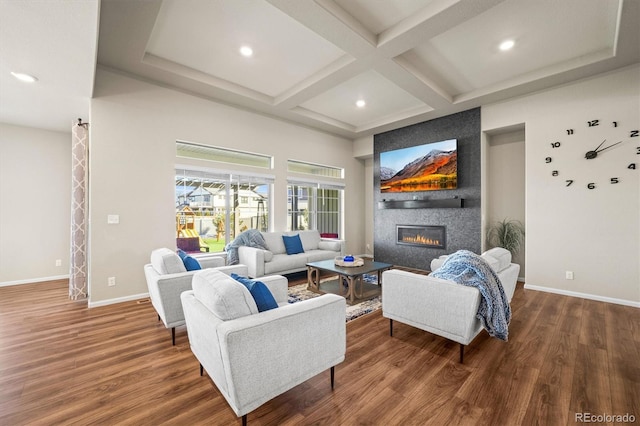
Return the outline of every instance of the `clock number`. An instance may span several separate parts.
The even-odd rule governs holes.
[[[613,123],[613,127],[618,127],[618,123],[615,121],[611,122]]]
[[[637,153],[639,156],[640,154],[640,147],[636,147]]]
[[[545,163],[550,163],[552,162],[552,158],[550,157],[546,157],[545,159]]]
[[[612,178],[611,179],[611,184],[615,184],[619,183],[619,179],[620,178],[614,177]]]
[[[568,135],[572,135],[574,134],[574,130],[572,129],[568,129],[566,130],[567,134]]]
[[[628,167],[626,168],[634,170],[636,169],[636,164],[634,163],[630,163]]]
[[[567,184],[566,185],[567,187],[571,185],[574,181],[572,180],[566,180]]]
[[[631,130],[630,133],[630,137],[638,137],[640,133],[640,131],[638,130]]]
[[[592,120],[587,122],[589,128],[590,127],[594,127],[599,125],[599,120]]]
[[[595,189],[596,186],[595,183],[589,183],[587,186],[588,189]]]
[[[553,142],[552,144],[551,142],[551,147],[554,148],[558,148],[562,145],[561,144],[560,142]]]
[[[557,170],[553,170],[555,171],[552,171],[552,176],[558,176],[559,172]]]

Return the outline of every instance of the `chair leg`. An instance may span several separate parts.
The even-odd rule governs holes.
[[[247,424],[247,416],[246,414],[242,416],[242,426],[246,426]]]
[[[394,320],[390,319],[389,326],[389,333],[392,338],[393,335],[393,321]]]
[[[172,327],[171,331],[172,333],[172,345],[175,346],[175,327]]]
[[[200,366],[200,376],[203,376],[203,367],[201,363]]]
[[[460,343],[460,361],[461,365],[463,363],[464,353],[464,345]]]
[[[333,391],[334,387],[335,369],[335,366],[332,366],[330,370],[330,378],[331,388]]]

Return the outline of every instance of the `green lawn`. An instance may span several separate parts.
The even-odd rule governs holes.
[[[223,239],[222,238],[219,242],[214,238],[203,238],[204,242],[209,246],[209,253],[223,252],[224,251],[225,243]]]

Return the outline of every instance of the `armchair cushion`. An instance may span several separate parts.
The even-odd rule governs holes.
[[[247,278],[234,273],[232,273],[231,277],[242,284],[248,289],[255,301],[259,312],[261,312],[277,308],[278,305],[274,297],[267,286],[263,282]]]
[[[283,235],[282,238],[285,246],[286,252],[289,255],[304,253],[304,249],[299,234],[295,234],[297,235],[289,236]]]
[[[151,254],[151,263],[156,272],[161,275],[185,272],[187,271],[182,260],[180,258],[175,252],[167,248],[155,249]]]
[[[187,271],[199,270],[203,268],[201,266],[200,263],[196,259],[192,257],[182,250],[178,248],[177,253],[178,255],[181,259]]]
[[[249,290],[243,285],[229,276],[219,271],[211,269],[205,269],[195,273],[193,277],[192,286],[195,295],[215,316],[224,321],[230,320],[257,313],[258,311],[256,304]]]

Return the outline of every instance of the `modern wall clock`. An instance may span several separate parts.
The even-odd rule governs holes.
[[[582,187],[592,190],[609,185],[615,185],[635,175],[640,167],[640,135],[637,124],[630,126],[625,126],[623,122],[592,119],[583,122],[575,127],[566,129],[559,138],[548,142],[548,154],[543,160],[548,165],[550,175],[567,187]],[[580,161],[584,161],[586,167],[580,165]]]

